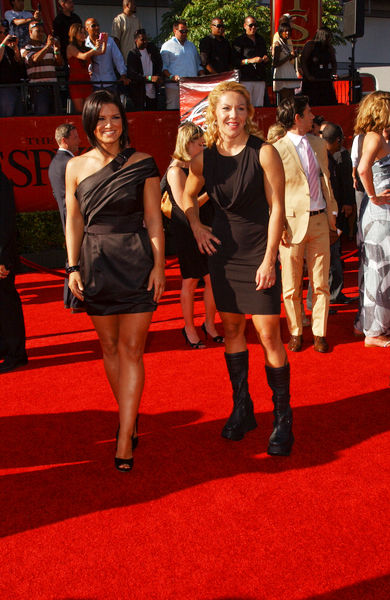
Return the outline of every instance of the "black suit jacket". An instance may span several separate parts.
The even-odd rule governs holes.
[[[14,269],[18,263],[18,255],[16,249],[16,214],[13,191],[13,183],[0,171],[0,264],[4,264],[7,269]]]
[[[127,75],[131,82],[129,88],[130,97],[131,97],[137,109],[141,111],[144,107],[145,97],[145,79],[141,59],[141,54],[137,47],[129,52],[127,60]],[[155,45],[151,43],[147,43],[146,49],[151,58],[153,66],[153,75],[162,76],[162,59],[159,51]]]
[[[48,173],[53,193],[59,208],[64,234],[65,232],[66,215],[65,194],[65,176],[66,166],[72,156],[68,151],[58,150],[51,162],[49,168]]]

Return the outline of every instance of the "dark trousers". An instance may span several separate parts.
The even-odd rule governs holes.
[[[25,343],[25,327],[21,301],[18,293],[15,287],[15,275],[11,271],[6,278],[0,280],[0,346],[4,357],[17,360],[26,358]]]

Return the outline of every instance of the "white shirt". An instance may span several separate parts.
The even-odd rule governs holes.
[[[321,210],[326,208],[326,203],[321,190],[320,172],[320,168],[316,157],[311,147],[309,142],[306,137],[289,131],[288,130],[287,135],[294,145],[297,152],[303,169],[305,173],[307,178],[309,178],[309,167],[305,148],[304,144],[302,140],[305,137],[308,142],[309,147],[309,151],[311,151],[316,165],[318,169],[319,185],[319,194],[317,198],[310,198],[310,211]]]
[[[58,151],[68,152],[66,153],[70,154],[73,158],[75,156],[70,150],[60,147],[59,146]]]
[[[139,50],[141,56],[141,60],[143,71],[144,76],[153,76],[153,64],[150,56],[146,48]],[[146,83],[145,88],[146,96],[152,99],[156,98],[156,93],[155,86],[151,83]]]
[[[163,44],[160,51],[163,62],[163,70],[168,70],[171,75],[177,75],[181,77],[197,77],[199,72],[202,68],[200,57],[194,44],[187,40],[182,45],[174,35],[172,38]]]

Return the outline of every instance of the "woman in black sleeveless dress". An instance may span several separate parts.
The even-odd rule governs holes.
[[[66,199],[67,211],[66,234],[69,268],[69,287],[74,295],[85,302],[87,312],[91,317],[101,343],[106,374],[119,407],[119,424],[115,465],[122,472],[129,472],[133,465],[132,452],[138,442],[136,422],[144,381],[143,352],[150,321],[164,288],[164,241],[160,205],[159,173],[153,159],[128,147],[127,120],[121,103],[109,92],[101,90],[94,93],[86,100],[83,110],[83,125],[93,149],[86,153],[69,161],[66,174]]]
[[[223,337],[218,334],[215,327],[215,318],[216,308],[210,279],[207,255],[200,253],[188,222],[182,210],[182,197],[188,172],[189,163],[192,158],[204,150],[204,131],[190,120],[179,127],[173,159],[167,170],[167,183],[166,187],[172,204],[172,230],[175,241],[182,279],[182,284],[180,298],[184,321],[183,336],[192,349],[201,349],[207,347],[199,338],[194,323],[194,294],[200,278],[204,279],[205,285],[203,298],[205,306],[205,321],[202,325],[202,329],[206,336],[210,335],[214,342],[223,344]],[[203,189],[198,197],[200,221],[204,224],[210,226],[213,219],[213,208],[205,191]]]
[[[250,314],[265,355],[267,381],[273,392],[275,422],[268,446],[268,453],[272,455],[289,455],[293,442],[289,388],[290,371],[285,350],[280,337],[280,299],[281,291],[279,267],[277,261],[278,248],[284,224],[284,170],[277,151],[258,137],[258,132],[252,120],[254,112],[247,90],[237,82],[223,82],[210,93],[206,119],[206,150],[192,161],[183,198],[184,208],[200,250],[208,254],[211,279],[217,308],[220,312],[225,331],[226,361],[233,389],[233,411],[222,432],[223,437],[239,441],[247,432],[256,427],[253,406],[248,390],[248,354],[245,336],[245,315]],[[212,232],[199,221],[195,200],[204,183],[215,210]]]

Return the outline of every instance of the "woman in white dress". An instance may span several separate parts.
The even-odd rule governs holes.
[[[366,347],[377,347],[390,348],[390,177],[390,148],[382,132],[390,126],[390,92],[376,91],[365,97],[360,104],[354,132],[365,134],[358,171],[366,193],[361,206],[359,228],[362,241],[361,270],[361,302],[358,327],[363,329]]]
[[[287,22],[283,22],[279,25],[278,32],[278,37],[275,41],[273,47],[273,62],[274,72],[273,77],[274,79],[273,90],[279,94],[279,103],[284,99],[290,97],[294,94],[294,89],[300,87],[300,82],[297,78],[295,68],[295,62],[296,54],[292,46],[288,42],[291,35],[291,26]]]

